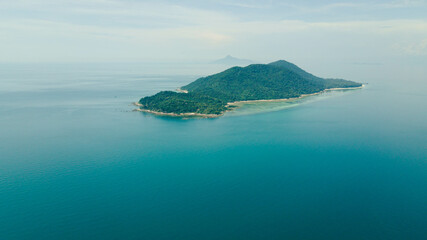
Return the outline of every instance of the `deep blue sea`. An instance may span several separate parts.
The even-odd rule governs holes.
[[[0,240],[77,239],[183,239],[187,240],[226,239],[427,239],[427,91],[426,75],[395,74],[382,74],[393,70],[378,66],[359,66],[359,70],[346,76],[344,68],[338,75],[369,84],[362,90],[330,92],[289,103],[277,103],[248,105],[217,119],[183,119],[160,117],[133,111],[132,102],[161,90],[172,90],[219,69],[205,69],[195,66],[170,68],[162,74],[163,65],[140,64],[0,64]],[[380,68],[375,74],[362,74],[365,68]]]

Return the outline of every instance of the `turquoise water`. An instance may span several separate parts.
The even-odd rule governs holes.
[[[187,74],[149,74],[150,65],[54,65],[2,64],[0,70],[0,240],[19,239],[424,239],[427,235],[427,120],[425,84],[418,78],[401,80],[374,76],[364,90],[331,92],[290,103],[248,105],[219,119],[181,119],[160,117],[134,111],[131,102],[160,90],[177,88],[199,77]]]

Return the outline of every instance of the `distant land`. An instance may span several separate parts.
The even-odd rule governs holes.
[[[233,66],[246,66],[254,63],[252,60],[236,58],[230,55],[228,55],[225,57],[212,62],[214,64],[219,64]]]
[[[182,116],[218,117],[235,108],[237,103],[259,101],[282,101],[320,93],[329,90],[357,88],[364,87],[361,83],[340,79],[321,78],[308,73],[292,63],[282,60],[266,64],[253,64],[246,67],[233,67],[217,74],[200,78],[193,82],[180,88],[177,92],[171,91],[162,91],[152,96],[144,97],[139,100],[136,104],[140,108],[138,110],[159,115]]]

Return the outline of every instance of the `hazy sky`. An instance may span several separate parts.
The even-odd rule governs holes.
[[[278,59],[345,61],[360,64],[379,64],[384,60],[402,58],[425,59],[427,55],[427,0],[364,1],[325,1],[321,0],[301,1],[274,0],[250,1],[212,0],[205,1],[189,0],[171,1],[103,0],[0,0],[0,62],[116,62],[139,61],[206,61],[223,57],[228,54],[257,61],[266,61]]]

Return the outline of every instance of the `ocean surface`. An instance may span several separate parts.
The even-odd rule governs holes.
[[[330,92],[286,103],[265,103],[247,105],[218,119],[181,119],[155,116],[133,111],[132,102],[161,90],[172,90],[219,69],[195,66],[168,68],[160,64],[0,64],[0,240],[77,239],[246,239],[427,239],[427,85],[425,72],[399,71],[380,66],[364,66],[348,67],[358,70],[346,75],[344,68],[336,74],[369,84],[360,90]]]

